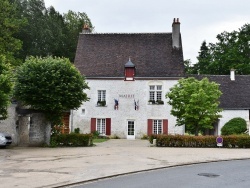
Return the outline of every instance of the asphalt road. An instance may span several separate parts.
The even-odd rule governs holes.
[[[218,188],[216,187],[225,188],[250,188],[250,160],[232,160],[234,161],[215,162],[209,163],[205,163],[193,165],[182,166],[150,171],[127,175],[91,182],[76,186],[73,186],[73,188],[115,188],[119,187],[124,188],[167,188],[165,187],[172,188],[176,187],[181,188]]]

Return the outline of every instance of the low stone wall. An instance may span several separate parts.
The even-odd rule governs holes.
[[[18,143],[18,135],[17,133],[18,129],[17,121],[16,106],[18,105],[14,104],[11,104],[8,109],[8,118],[4,120],[0,120],[0,132],[4,132],[10,134],[12,137],[13,141],[12,145],[17,145]]]

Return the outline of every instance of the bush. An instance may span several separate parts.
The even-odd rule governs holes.
[[[177,135],[151,135],[149,138],[150,143],[153,143],[153,139],[156,139],[156,146],[161,147],[209,147],[209,148],[213,147],[217,147],[217,143],[216,140],[217,136],[197,136]],[[250,148],[250,136],[246,135],[233,135],[229,136],[223,136],[223,146],[221,147],[230,148],[234,147],[243,148]]]
[[[240,134],[244,133],[247,129],[247,125],[245,120],[242,118],[234,118],[230,120],[222,127],[221,131],[221,135],[229,135]]]
[[[93,144],[93,135],[91,134],[83,134],[75,133],[72,133],[68,134],[62,134],[56,135],[51,137],[51,141],[50,145],[51,147],[66,146],[76,147],[79,146],[92,146]]]
[[[74,133],[75,133],[79,134],[80,132],[80,128],[76,128],[74,129]]]

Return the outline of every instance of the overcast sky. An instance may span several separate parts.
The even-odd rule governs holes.
[[[160,32],[171,32],[173,18],[179,18],[181,23],[181,31],[184,55],[184,59],[191,59],[193,63],[196,63],[198,54],[202,41],[216,43],[216,35],[226,31],[230,32],[234,30],[237,30],[245,24],[250,22],[250,0],[167,0],[44,0],[46,7],[52,6],[61,13],[65,13],[69,10],[76,12],[85,12],[91,20],[92,23],[95,28],[95,32],[100,33],[137,33]]]

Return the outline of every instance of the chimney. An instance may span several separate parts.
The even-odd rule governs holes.
[[[235,81],[235,69],[231,69],[230,72],[230,77],[231,81]]]
[[[178,48],[182,47],[180,45],[180,25],[179,18],[175,19],[177,18],[174,18],[172,26],[172,47],[174,48]]]
[[[90,33],[91,32],[89,27],[88,24],[84,24],[83,28],[82,33]]]

